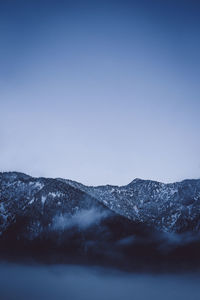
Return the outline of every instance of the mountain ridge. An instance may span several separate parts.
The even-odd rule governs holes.
[[[200,228],[200,180],[188,180],[171,184],[165,184],[153,181],[135,180],[124,186],[114,186],[110,185],[91,187],[70,180],[59,178],[55,179],[42,177],[36,178],[23,173],[13,172],[0,172],[0,254],[12,256],[17,253],[21,256],[36,257],[43,260],[49,259],[54,262],[66,261],[71,263],[81,261],[90,263],[94,262],[100,264],[102,263],[133,267],[140,262],[140,266],[152,262],[169,264],[170,259],[173,267],[176,260],[181,266],[183,259],[192,262],[193,265],[200,264],[199,256],[200,244],[199,232]]]
[[[68,187],[75,189],[77,193],[84,194],[85,197],[90,197],[102,204],[112,211],[133,221],[140,222],[162,231],[177,232],[187,231],[189,226],[194,231],[198,231],[200,226],[200,195],[200,179],[188,179],[178,182],[165,184],[161,182],[136,178],[127,185],[119,186],[111,185],[91,186],[87,186],[73,180],[59,178],[33,177],[24,173],[18,172],[0,172],[0,190],[1,214],[3,214],[4,199],[6,204],[6,200],[10,198],[9,190],[11,194],[19,193],[20,187],[16,186],[21,184],[21,190],[20,195],[24,197],[24,203],[25,205],[34,203],[33,199],[30,199],[30,194],[35,192],[37,195],[44,194],[41,201],[44,205],[44,197],[47,197],[45,193],[49,193],[57,199],[59,194],[63,197],[61,202],[67,205],[68,201],[67,190],[62,196],[62,190]],[[22,189],[25,184],[26,188]],[[29,202],[25,201],[29,199]]]

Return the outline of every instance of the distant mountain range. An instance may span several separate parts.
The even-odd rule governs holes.
[[[200,180],[189,180],[168,184],[148,180],[136,179],[124,186],[113,186],[109,185],[93,187],[84,185],[74,181],[58,178],[54,179],[48,178],[34,178],[26,174],[15,172],[0,173],[0,241],[1,251],[7,253],[14,247],[18,252],[37,250],[39,254],[48,250],[53,253],[55,249],[62,249],[62,257],[85,257],[112,260],[120,255],[120,259],[135,256],[157,258],[170,250],[177,258],[180,253],[191,252],[194,258],[199,245],[200,215]],[[148,247],[149,255],[144,254]]]

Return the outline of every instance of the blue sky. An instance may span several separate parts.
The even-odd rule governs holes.
[[[14,170],[25,172],[35,176],[62,177],[73,179],[88,184],[126,184],[136,177],[152,179],[167,182],[200,177],[200,123],[199,119],[200,105],[200,6],[197,1],[172,0],[112,1],[30,1],[1,0],[0,5],[0,166],[1,171]]]

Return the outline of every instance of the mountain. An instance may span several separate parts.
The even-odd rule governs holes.
[[[127,185],[123,186],[111,186],[111,185],[92,187],[88,187],[73,181],[60,179],[61,181],[66,183],[87,193],[98,200],[106,206],[117,213],[135,221],[141,222],[158,230],[169,232],[182,232],[190,230],[198,232],[200,228],[200,179],[194,180],[187,180],[170,184],[166,184],[149,180],[136,179]]]
[[[53,255],[53,260],[64,259],[73,260],[82,259],[91,261],[92,257],[95,261],[122,264],[126,261],[128,266],[136,264],[137,260],[132,258],[140,257],[143,263],[147,260],[152,261],[159,259],[163,262],[163,257],[169,261],[169,252],[174,262],[174,257],[179,260],[186,253],[191,253],[193,260],[198,256],[200,245],[198,235],[200,224],[200,180],[190,180],[169,184],[165,184],[154,181],[137,179],[124,186],[111,186],[111,185],[92,187],[74,181],[58,178],[54,179],[48,178],[34,178],[26,174],[15,172],[0,173],[0,252],[6,254],[11,253],[36,254],[46,258]]]
[[[37,219],[45,223],[51,222],[56,215],[72,215],[84,209],[86,210],[92,207],[97,207],[119,215],[129,219],[152,227],[158,230],[170,232],[199,231],[200,225],[200,180],[187,180],[170,184],[166,184],[148,180],[136,179],[127,185],[123,186],[114,186],[108,185],[104,186],[90,187],[74,181],[64,179],[34,178],[26,174],[15,172],[0,173],[0,231],[1,233],[14,221],[17,216],[33,216]]]
[[[107,218],[116,217],[128,222],[126,218],[116,213],[107,206],[104,203],[83,190],[68,183],[63,180],[46,178],[34,178],[23,173],[11,172],[6,173],[0,173],[0,233],[1,235],[8,230],[11,225],[16,224],[19,219],[26,219],[29,224],[27,228],[29,237],[35,236],[45,229],[45,230],[49,230],[70,228],[76,226],[82,228],[87,228]]]

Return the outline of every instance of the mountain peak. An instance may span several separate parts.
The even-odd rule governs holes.
[[[140,178],[136,178],[130,182],[127,186],[130,186],[137,183],[138,185],[138,183],[142,183],[146,180]]]

